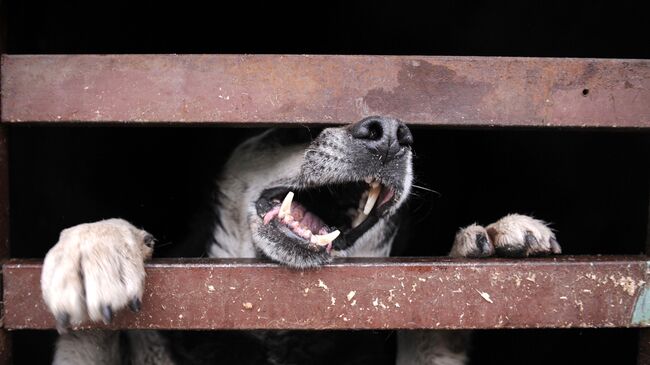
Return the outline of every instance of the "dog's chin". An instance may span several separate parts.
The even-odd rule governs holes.
[[[296,268],[309,268],[321,266],[330,262],[332,257],[327,247],[318,245],[307,241],[295,235],[291,230],[279,223],[274,221],[264,224],[261,221],[253,235],[253,242],[259,252],[265,257],[288,266]]]

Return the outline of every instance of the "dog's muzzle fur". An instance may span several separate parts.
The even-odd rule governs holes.
[[[412,135],[407,126],[396,119],[384,117],[369,117],[349,126],[323,129],[313,140],[309,130],[270,130],[245,142],[234,153],[219,184],[220,192],[232,192],[230,196],[222,193],[218,202],[219,216],[237,216],[234,220],[216,227],[214,253],[223,256],[220,247],[237,247],[247,241],[252,243],[257,256],[264,256],[293,267],[313,267],[329,262],[333,256],[345,256],[362,250],[366,256],[386,256],[390,250],[399,218],[397,213],[409,194],[412,181]],[[294,199],[287,199],[289,193]]]

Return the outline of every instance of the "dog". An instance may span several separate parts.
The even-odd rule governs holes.
[[[269,259],[294,268],[306,269],[322,266],[336,257],[385,257],[389,255],[407,211],[405,205],[413,185],[413,136],[406,124],[394,118],[373,116],[347,126],[326,128],[313,137],[307,129],[270,129],[245,141],[235,149],[217,181],[210,209],[190,239],[203,242],[210,257],[225,258],[245,257]],[[214,334],[199,332],[209,345],[199,346],[192,340],[194,351],[183,347],[188,341],[179,340],[185,333],[170,334],[156,331],[68,331],[70,327],[88,320],[110,323],[115,312],[127,307],[134,311],[140,310],[145,280],[144,262],[152,257],[156,239],[151,234],[122,219],[115,218],[71,227],[62,231],[58,241],[45,256],[41,280],[43,299],[56,319],[59,333],[54,360],[54,364],[157,364],[208,363],[206,349],[221,363],[229,363],[223,338],[242,336],[238,332],[216,338]],[[511,214],[485,227],[475,224],[458,230],[449,256],[474,258],[492,256],[523,257],[560,253],[561,249],[554,233],[545,222],[523,215]],[[398,333],[396,362],[400,364],[462,364],[468,362],[469,332],[437,331],[404,331]],[[307,363],[318,363],[318,355],[308,354],[296,339],[310,337],[303,333],[259,331],[248,333],[242,343],[254,342],[264,348],[263,352],[246,351],[251,363],[294,364],[313,356]],[[348,363],[365,363],[367,358],[357,356]],[[303,353],[299,359],[287,346]]]

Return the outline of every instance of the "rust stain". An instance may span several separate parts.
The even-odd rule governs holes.
[[[202,329],[318,329],[441,328],[452,329],[475,328],[496,328],[645,327],[650,325],[647,321],[633,321],[634,313],[639,317],[639,298],[642,285],[645,289],[647,262],[644,257],[620,256],[613,257],[567,256],[562,258],[519,260],[490,259],[471,261],[445,258],[425,259],[347,259],[319,269],[300,271],[273,264],[247,260],[184,259],[151,261],[147,266],[147,280],[141,312],[134,314],[127,310],[118,312],[111,328]],[[5,327],[10,329],[53,328],[55,322],[39,296],[40,261],[13,260],[4,265]],[[84,324],[81,328],[106,327],[100,324]]]
[[[482,98],[493,88],[489,83],[480,81],[473,81],[444,65],[435,65],[424,60],[412,60],[414,61],[403,62],[397,76],[398,85],[391,90],[386,90],[382,88],[374,88],[368,91],[363,100],[368,107],[375,113],[395,115],[403,115],[409,118],[420,118],[424,115],[432,115],[446,119],[462,116],[469,119],[474,119],[477,115],[477,108],[480,104]]]
[[[412,124],[427,125],[487,126],[650,127],[650,60],[616,60],[470,57],[221,55],[46,55],[36,56],[2,55],[2,121],[14,123],[27,122],[120,122],[153,123],[160,122],[288,124],[293,123],[348,123],[370,114],[391,114]]]

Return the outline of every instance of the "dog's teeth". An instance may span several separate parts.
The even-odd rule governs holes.
[[[291,192],[288,192],[281,205],[279,213],[278,212],[278,217],[281,219],[285,217],[285,215],[290,214],[291,212],[291,205],[294,195],[294,193],[290,191]]]
[[[365,219],[369,216],[360,211],[359,213],[353,221],[351,225],[351,228],[355,228],[365,221]]]
[[[321,246],[326,246],[330,244],[340,235],[340,230],[336,230],[334,231],[324,235],[312,235],[310,241],[312,243]]]
[[[374,182],[371,184],[371,188],[369,192],[367,201],[363,210],[363,214],[368,215],[369,215],[377,200],[379,196],[381,191],[381,187],[379,183],[378,182]]]

